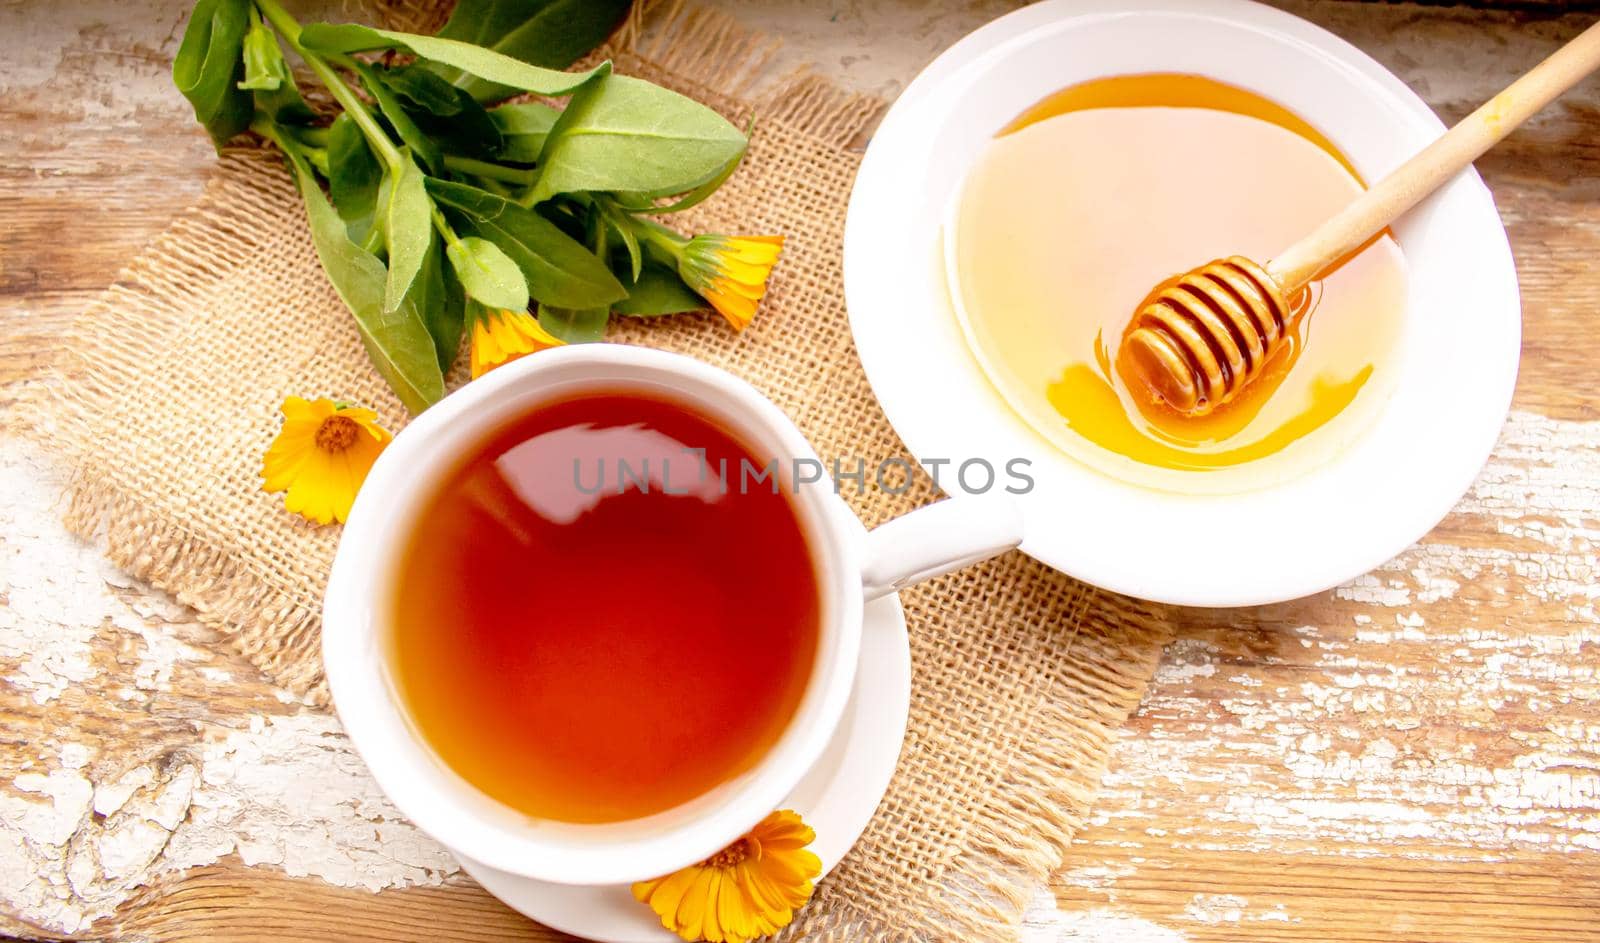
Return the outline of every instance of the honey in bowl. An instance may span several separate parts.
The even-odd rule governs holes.
[[[534,818],[573,823],[603,823],[646,817],[694,799],[750,769],[775,745],[799,706],[817,654],[821,614],[818,579],[807,539],[786,488],[741,487],[719,471],[767,465],[737,436],[683,404],[640,392],[590,393],[536,408],[477,442],[425,502],[403,551],[390,611],[392,680],[409,720],[440,760],[483,793]]]
[[[1129,319],[1162,282],[1211,259],[1233,255],[1268,259],[1358,196],[1365,184],[1346,157],[1308,122],[1262,96],[1203,77],[1172,73],[1105,78],[1064,89],[1019,116],[991,143],[967,178],[945,237],[951,298],[970,344],[994,387],[1021,417],[1059,449],[1108,475],[1145,486],[1188,493],[1238,492],[1293,477],[1325,461],[1362,432],[1392,390],[1406,291],[1405,261],[1392,237],[1384,232],[1320,277],[1293,303],[1310,307],[1289,343],[1237,399],[1203,417],[1186,417],[1132,392],[1117,374],[1117,347]]]

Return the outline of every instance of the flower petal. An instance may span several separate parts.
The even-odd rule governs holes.
[[[803,845],[814,838],[814,832],[792,811],[785,810],[768,816],[740,840],[706,862],[687,867],[671,875],[632,885],[634,898],[649,905],[662,918],[662,926],[686,940],[704,940],[710,943],[744,943],[779,932],[793,920],[795,910],[807,902],[815,890],[814,880],[820,873],[820,859]]]
[[[768,277],[781,251],[784,239],[780,236],[738,236],[703,235],[692,238],[684,247],[679,270],[686,283],[715,307],[737,331],[751,323],[758,302],[765,296]]]
[[[330,399],[320,398],[314,401],[308,401],[299,397],[286,397],[279,410],[287,421],[307,421],[320,423],[320,421],[333,413],[336,408]]]
[[[678,910],[675,931],[686,940],[699,940],[705,937],[706,915],[712,901],[714,868],[698,868],[692,882],[686,891]]]
[[[659,878],[636,882],[631,885],[631,891],[636,900],[642,903],[649,903],[655,891],[664,884],[667,878]]]
[[[336,471],[329,456],[321,451],[313,450],[287,491],[285,497],[285,508],[294,513],[298,513],[317,524],[328,524],[333,522],[337,487]]]
[[[694,882],[699,869],[691,867],[684,869],[652,882],[647,902],[661,919],[664,928],[675,933],[679,932],[679,913],[685,895]],[[639,895],[639,885],[635,885],[635,897]]]
[[[476,378],[502,364],[534,352],[565,343],[544,329],[535,318],[526,311],[497,310],[485,311],[474,320],[471,338],[470,364],[472,376]]]
[[[753,909],[750,899],[741,886],[739,869],[735,868],[724,872],[718,891],[715,909],[720,934],[726,943],[745,943],[757,935],[754,931]]]
[[[263,489],[270,493],[280,492],[288,489],[314,450],[314,432],[302,430],[292,430],[285,428],[272,443],[263,457],[262,476],[264,480]]]
[[[285,421],[262,459],[263,490],[284,493],[285,508],[321,525],[346,520],[356,493],[383,449],[393,436],[378,423],[376,414],[368,408],[340,407],[327,397],[312,401],[287,396],[280,408]],[[336,413],[351,420],[362,433],[338,451],[328,451],[329,445],[319,443],[318,434],[326,419]]]

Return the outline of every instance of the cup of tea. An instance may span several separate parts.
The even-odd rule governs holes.
[[[785,413],[743,380],[680,354],[596,343],[555,349],[509,364],[462,388],[417,418],[395,438],[371,470],[345,526],[325,598],[322,647],[329,686],[344,728],[386,795],[418,826],[464,857],[512,874],[562,884],[609,885],[654,878],[715,854],[783,803],[831,740],[853,687],[866,601],[1016,547],[1022,527],[1009,501],[968,496],[941,501],[865,532],[839,496],[827,468]]]

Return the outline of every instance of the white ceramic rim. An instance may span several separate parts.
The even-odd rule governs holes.
[[[1410,294],[1396,387],[1380,414],[1335,460],[1305,475],[1245,494],[1203,497],[1167,494],[1117,482],[1061,454],[1003,404],[969,350],[945,299],[936,238],[944,212],[979,148],[1011,118],[1055,89],[1104,75],[1164,71],[1199,73],[1262,93],[1305,117],[1345,151],[1367,180],[1377,179],[1436,137],[1444,125],[1401,81],[1356,48],[1311,23],[1248,0],[1045,0],[994,21],[948,49],[913,82],[887,115],[864,157],[850,201],[844,244],[845,291],[854,339],[871,384],[894,428],[916,456],[952,459],[1030,457],[1038,485],[1018,500],[1028,529],[1021,549],[1050,566],[1107,589],[1157,601],[1200,606],[1250,605],[1298,598],[1338,585],[1387,561],[1429,531],[1468,489],[1493,447],[1510,404],[1520,349],[1520,305],[1511,253],[1492,198],[1473,170],[1465,173],[1392,227],[1410,267]],[[1189,541],[1151,541],[1152,527],[1206,536],[1207,553],[1195,555]]]
[[[329,687],[343,727],[380,786],[404,815],[448,847],[498,870],[558,884],[619,884],[656,877],[714,854],[778,806],[822,754],[837,726],[852,688],[860,649],[863,609],[860,526],[838,498],[824,488],[799,488],[795,504],[811,545],[822,592],[823,623],[814,673],[789,728],[755,769],[691,802],[647,819],[612,825],[578,825],[536,821],[485,796],[448,768],[415,733],[395,695],[387,668],[384,609],[411,513],[484,430],[550,400],[587,388],[610,390],[645,387],[665,392],[726,423],[753,448],[788,458],[816,458],[806,440],[783,412],[741,379],[688,357],[644,348],[595,344],[554,349],[507,365],[449,395],[409,424],[384,451],[364,484],[343,531],[323,609],[323,653]]]

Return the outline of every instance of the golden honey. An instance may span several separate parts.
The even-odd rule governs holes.
[[[1244,490],[1303,473],[1333,455],[1360,434],[1391,391],[1406,292],[1404,257],[1386,232],[1317,280],[1296,303],[1310,306],[1289,344],[1236,400],[1203,417],[1185,417],[1132,395],[1112,369],[1125,325],[1160,283],[1205,261],[1233,254],[1267,260],[1358,195],[1365,186],[1346,157],[1308,122],[1262,96],[1195,75],[1154,74],[1100,79],[1058,92],[1019,116],[991,144],[967,179],[945,238],[952,301],[974,351],[996,389],[1025,421],[1064,452],[1116,478],[1167,490],[1210,493]]]

